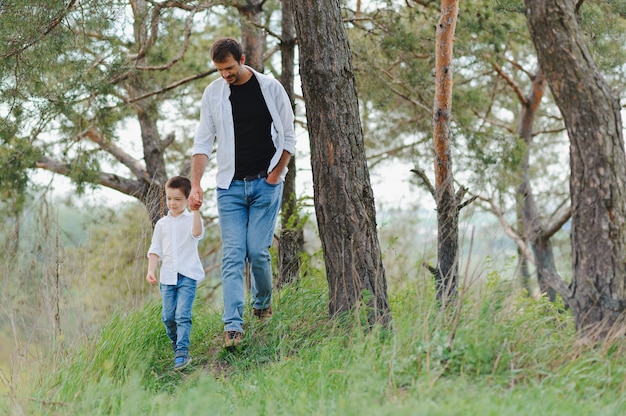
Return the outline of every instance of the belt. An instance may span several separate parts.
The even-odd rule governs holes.
[[[268,175],[266,171],[262,171],[258,173],[257,174],[247,175],[243,177],[238,177],[234,179],[237,180],[251,181],[263,178],[267,178]]]

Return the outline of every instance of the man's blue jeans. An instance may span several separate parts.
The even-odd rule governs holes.
[[[160,289],[162,296],[162,320],[165,326],[167,335],[175,346],[175,356],[187,356],[190,343],[190,335],[192,324],[192,307],[195,297],[197,284],[196,280],[178,274],[177,285],[168,285],[160,284]]]
[[[272,241],[283,190],[283,183],[271,184],[263,178],[253,180],[233,180],[229,189],[217,189],[217,202],[223,249],[222,268],[222,276],[224,307],[223,319],[225,331],[234,331],[243,332],[243,318],[245,297],[244,288],[244,273],[245,259],[249,260],[251,275],[251,300],[253,308],[262,309],[271,306],[272,282],[271,257],[269,251]]]

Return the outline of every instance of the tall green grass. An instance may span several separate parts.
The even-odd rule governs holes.
[[[172,371],[172,352],[160,320],[160,306],[157,300],[127,314],[113,316],[96,340],[58,351],[43,362],[39,374],[5,397],[0,408],[10,414],[41,415],[231,415],[236,414],[269,415],[590,415],[625,415],[626,350],[621,339],[588,346],[576,339],[570,314],[561,305],[526,297],[492,275],[488,282],[462,297],[461,309],[440,312],[428,284],[409,286],[392,296],[393,329],[364,329],[359,319],[328,320],[326,286],[322,278],[307,278],[275,295],[275,314],[269,322],[260,323],[248,318],[244,347],[230,353],[221,348],[222,325],[219,311],[195,302],[190,368],[182,372]]]

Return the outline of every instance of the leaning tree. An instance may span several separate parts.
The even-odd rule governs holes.
[[[573,311],[577,328],[585,335],[604,337],[610,333],[611,328],[624,330],[623,318],[626,307],[626,158],[624,148],[619,100],[609,86],[596,65],[578,21],[577,12],[584,1],[562,0],[525,0],[527,20],[540,64],[556,102],[563,116],[570,141],[570,186],[572,213],[572,230],[571,234],[573,277],[570,286],[552,273],[550,283],[564,298]]]

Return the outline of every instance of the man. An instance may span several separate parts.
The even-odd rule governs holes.
[[[213,142],[217,140],[217,203],[223,250],[222,273],[224,308],[223,318],[226,348],[237,347],[243,339],[244,287],[244,269],[246,258],[250,264],[252,304],[254,315],[262,320],[271,316],[272,278],[270,248],[282,196],[283,184],[290,158],[295,152],[294,116],[289,99],[283,87],[277,80],[259,73],[245,65],[245,56],[239,43],[231,38],[221,38],[211,48],[211,58],[221,77],[213,82],[205,89],[201,104],[201,113],[192,151],[190,208],[198,209],[202,203],[203,195],[201,179],[213,149]]]

